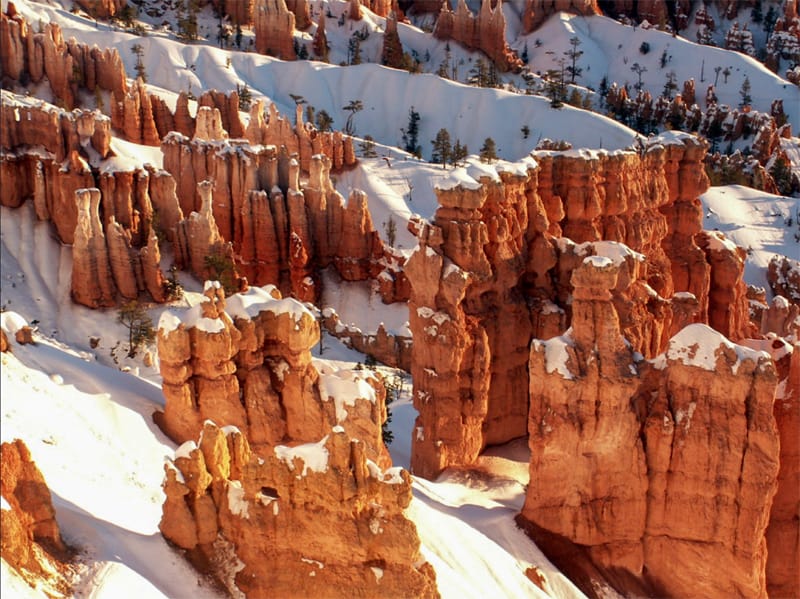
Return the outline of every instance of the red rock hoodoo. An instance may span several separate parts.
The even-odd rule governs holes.
[[[735,345],[702,323],[691,325],[672,338],[665,353],[648,362],[637,358],[620,332],[609,291],[615,286],[616,269],[609,259],[588,257],[572,276],[575,290],[572,327],[565,335],[532,345],[531,357],[531,408],[529,416],[531,479],[522,518],[536,525],[534,535],[546,548],[551,534],[584,548],[588,556],[618,589],[668,596],[766,596],[764,569],[767,555],[764,535],[777,482],[779,443],[772,407],[777,377],[769,355]],[[723,577],[708,576],[708,562],[724,564]]]
[[[64,593],[70,592],[67,580],[63,575],[65,568],[62,561],[68,559],[68,550],[62,539],[56,520],[50,492],[42,475],[33,460],[25,443],[18,439],[9,443],[3,443],[0,447],[0,467],[2,471],[0,482],[0,556],[32,586],[41,587],[43,578],[52,589]]]
[[[158,340],[167,409],[158,419],[168,435],[183,443],[173,463],[166,467],[165,500],[161,529],[168,540],[213,564],[232,550],[242,565],[234,572],[216,568],[215,574],[230,586],[234,584],[248,596],[291,595],[299,588],[326,596],[351,596],[357,588],[367,595],[423,597],[437,597],[433,568],[421,561],[416,529],[401,513],[411,499],[410,476],[399,469],[385,469],[391,463],[381,438],[381,424],[386,417],[383,386],[368,373],[339,370],[324,363],[312,363],[310,349],[319,339],[319,327],[313,315],[296,300],[282,299],[274,288],[254,288],[226,299],[218,285],[206,284],[206,300],[191,311],[182,322],[167,312],[161,319]]]
[[[500,71],[518,71],[522,66],[522,62],[511,50],[506,41],[505,34],[505,18],[503,14],[501,3],[493,6],[492,0],[482,0],[480,10],[477,15],[473,15],[467,6],[465,0],[459,0],[455,11],[451,10],[449,2],[443,2],[441,8],[434,31],[434,36],[444,40],[451,39],[462,44],[468,48],[481,50],[491,59]]]

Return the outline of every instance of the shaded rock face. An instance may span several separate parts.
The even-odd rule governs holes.
[[[460,43],[470,49],[477,49],[483,51],[494,63],[500,71],[519,71],[522,66],[521,60],[512,52],[505,39],[505,18],[503,14],[501,3],[494,7],[491,0],[482,0],[479,14],[473,15],[467,6],[465,0],[459,0],[455,11],[451,10],[449,3],[443,3],[434,30],[434,37],[445,40],[451,39]]]
[[[770,520],[766,535],[768,554],[766,574],[768,596],[773,597],[791,597],[800,595],[800,571],[796,568],[800,555],[800,434],[800,344],[795,343],[791,353],[775,356],[779,370],[784,367],[782,382],[775,400],[774,413],[780,435],[780,466],[777,490],[770,515]]]
[[[794,260],[790,258],[781,256],[776,256],[771,259],[768,267],[767,278],[770,287],[775,295],[781,295],[794,305],[800,306],[800,260]]]
[[[381,437],[381,424],[386,418],[384,386],[368,373],[339,370],[324,363],[312,364],[310,349],[319,340],[319,327],[313,315],[294,299],[281,299],[275,288],[254,288],[226,299],[218,284],[206,284],[206,300],[190,312],[183,323],[167,312],[159,323],[158,341],[166,408],[156,420],[173,440],[186,441],[166,469],[164,514],[160,525],[163,535],[205,563],[216,564],[226,551],[233,551],[242,567],[228,574],[216,569],[216,575],[251,597],[294,594],[297,588],[316,590],[323,596],[351,596],[355,591],[389,596],[438,597],[432,567],[422,563],[416,529],[401,513],[411,500],[410,476],[399,469],[386,469],[391,463]]]
[[[0,492],[3,504],[0,510],[0,556],[26,580],[34,581],[43,577],[50,578],[54,573],[53,561],[67,558],[67,548],[62,540],[56,519],[50,492],[41,473],[32,460],[29,450],[22,440],[18,440],[0,445],[0,463],[3,475],[0,481]],[[68,590],[64,581],[55,581],[64,591]]]
[[[309,155],[307,178],[301,190],[302,161],[270,145],[254,145],[241,141],[210,142],[197,139],[191,141],[175,132],[163,141],[164,166],[177,182],[176,192],[182,213],[189,216],[176,225],[176,255],[179,263],[201,276],[209,276],[204,262],[210,247],[231,243],[231,255],[236,257],[236,270],[256,285],[275,284],[283,292],[305,300],[312,300],[319,296],[318,270],[333,265],[344,280],[360,281],[381,276],[388,300],[402,299],[403,285],[397,283],[403,259],[384,245],[372,222],[363,192],[353,191],[347,202],[333,187],[330,179],[331,159],[324,153]],[[252,122],[247,134],[265,141],[278,134],[283,122],[274,111],[269,119],[273,126],[260,128]],[[201,197],[201,187],[211,194],[206,204]]]
[[[735,345],[705,325],[691,325],[672,338],[665,353],[650,362],[637,361],[620,331],[609,291],[615,285],[616,268],[609,260],[588,257],[572,274],[575,296],[572,327],[565,335],[532,345],[530,367],[531,408],[529,418],[531,481],[521,517],[537,527],[584,548],[594,565],[624,592],[632,587],[665,596],[766,596],[764,569],[766,561],[765,531],[778,476],[778,434],[772,408],[777,379],[771,359],[766,354]],[[708,562],[724,564],[721,577],[708,576]]]
[[[271,55],[284,60],[296,60],[296,55],[293,44],[293,35],[296,23],[296,18],[294,13],[288,9],[285,0],[255,0],[253,12],[253,18],[255,34],[255,46],[258,53]]]
[[[695,239],[701,232],[701,213],[693,209],[696,196],[708,186],[702,167],[703,143],[688,137],[680,142],[654,146],[644,152],[586,153],[538,152],[526,171],[501,173],[497,181],[486,178],[474,187],[437,190],[440,206],[431,224],[413,223],[421,244],[403,268],[411,286],[410,327],[417,342],[412,349],[412,373],[415,383],[415,405],[419,413],[411,463],[416,474],[432,477],[448,465],[470,463],[487,444],[501,443],[526,434],[529,392],[517,383],[526,378],[528,348],[532,338],[546,339],[564,333],[574,315],[572,273],[588,255],[608,256],[620,269],[612,295],[621,329],[636,351],[649,358],[665,350],[669,337],[689,323],[707,320],[712,266]],[[750,332],[748,302],[739,276],[722,276],[724,264],[714,282],[731,287],[727,296],[719,295],[717,312],[727,314],[725,333],[738,340]],[[684,228],[680,239],[669,229],[670,217]],[[695,255],[698,263],[686,263],[686,255]],[[678,210],[679,205],[689,205],[693,210]]]
[[[22,84],[41,82],[46,76],[56,100],[66,109],[74,109],[76,94],[80,86],[94,92],[97,88],[110,92],[117,97],[123,96],[127,90],[124,66],[116,49],[100,49],[79,43],[72,39],[64,42],[60,27],[56,24],[48,23],[43,26],[41,33],[36,33],[21,15],[16,14],[13,4],[9,3],[7,14],[0,14],[0,64],[2,75]]]
[[[597,0],[526,0],[523,15],[523,32],[529,33],[536,29],[547,20],[550,16],[559,12],[567,12],[583,16],[588,16],[601,14]]]

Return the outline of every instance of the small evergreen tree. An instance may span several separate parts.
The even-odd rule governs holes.
[[[431,158],[433,162],[441,163],[444,169],[451,159],[453,150],[452,147],[449,133],[444,127],[438,131],[435,139],[431,141],[433,148]]]
[[[344,132],[352,136],[355,132],[355,127],[353,122],[355,115],[363,109],[363,102],[360,100],[352,100],[342,109],[350,113],[347,118],[345,123]]]
[[[769,174],[773,179],[780,194],[786,196],[790,195],[792,192],[792,175],[790,166],[788,160],[779,154],[776,158],[772,166],[769,170]]]
[[[361,51],[360,46],[361,40],[357,31],[348,41],[348,54],[347,63],[350,65],[356,65],[361,64]]]
[[[490,163],[497,159],[496,147],[496,143],[491,137],[487,137],[484,142],[479,152],[479,156],[481,161],[486,163]]]
[[[525,125],[520,129],[520,130],[524,139],[528,139],[528,138],[530,134],[530,130],[529,126]]]
[[[199,11],[199,6],[197,0],[186,0],[180,6],[177,23],[178,29],[178,37],[181,41],[186,42],[195,41],[198,37],[198,28],[197,15]]]
[[[468,148],[464,143],[463,146],[458,138],[452,148],[452,154],[451,161],[454,166],[458,166],[464,162],[468,155]]]
[[[363,157],[370,158],[377,157],[377,153],[375,149],[375,145],[374,140],[371,136],[367,135],[363,139],[359,144],[359,148]]]
[[[324,110],[320,110],[316,115],[316,125],[318,130],[323,132],[331,130],[334,119]]]
[[[252,94],[247,85],[245,84],[241,86],[237,84],[238,104],[240,110],[245,111],[249,111],[252,103]]]
[[[550,101],[551,107],[558,108],[562,106],[565,98],[565,88],[563,78],[563,72],[555,69],[549,69],[545,75],[545,92]]]
[[[670,71],[667,75],[667,77],[664,88],[662,94],[665,97],[670,100],[673,98],[674,92],[678,89],[676,72]]]
[[[752,104],[752,98],[750,94],[751,90],[751,84],[747,75],[746,74],[739,93],[742,99],[739,105],[739,108],[743,108],[748,107]]]
[[[136,56],[135,70],[138,78],[141,78],[143,82],[147,82],[147,78],[146,69],[142,59],[144,52],[142,45],[136,42],[131,48],[132,53]]]
[[[577,77],[581,76],[583,69],[577,66],[577,62],[584,52],[578,49],[581,44],[581,39],[574,35],[569,41],[571,46],[569,50],[563,53],[570,59],[570,66],[567,67],[567,71],[570,75],[570,83],[574,84]]]
[[[642,81],[642,74],[648,70],[645,66],[641,65],[637,62],[634,62],[630,69],[637,74],[638,79],[635,88],[637,91],[641,90],[643,86]]]
[[[418,142],[420,115],[412,105],[409,110],[409,114],[408,125],[406,129],[401,129],[402,134],[403,148],[406,151],[418,157],[421,155],[421,148]]]
[[[121,307],[118,313],[117,319],[128,331],[128,357],[134,358],[141,346],[150,344],[155,340],[156,332],[153,326],[152,320],[144,307],[135,299],[128,302]]]

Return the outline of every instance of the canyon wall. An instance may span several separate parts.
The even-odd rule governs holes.
[[[282,299],[275,288],[254,288],[226,299],[219,284],[206,284],[205,301],[185,314],[182,321],[167,311],[160,320],[158,339],[166,407],[156,420],[174,440],[185,443],[177,450],[174,462],[166,465],[164,512],[160,527],[165,537],[187,551],[196,563],[203,563],[232,590],[234,585],[249,597],[295,594],[298,588],[328,597],[351,597],[355,593],[386,596],[437,597],[433,569],[421,559],[415,526],[402,515],[412,496],[410,475],[392,465],[381,437],[381,424],[386,418],[384,386],[367,371],[342,370],[324,362],[312,362],[310,351],[321,334],[315,316],[296,300]],[[234,557],[240,566],[228,571],[221,563]]]
[[[444,40],[453,40],[472,50],[481,50],[487,55],[501,72],[513,71],[518,72],[522,66],[522,62],[508,46],[505,36],[505,19],[500,2],[494,7],[491,0],[482,0],[478,15],[473,15],[464,0],[458,0],[456,11],[452,10],[448,2],[442,3],[433,34],[436,38]]]
[[[563,333],[571,322],[573,294],[571,274],[587,255],[606,255],[621,268],[612,298],[625,336],[637,352],[649,358],[663,351],[671,335],[690,322],[712,322],[734,340],[757,333],[748,318],[748,301],[741,279],[742,253],[716,236],[703,235],[698,197],[708,186],[701,162],[706,145],[692,136],[668,138],[641,152],[536,152],[535,162],[521,163],[515,172],[500,172],[497,179],[485,177],[476,185],[436,190],[440,206],[431,224],[416,224],[420,246],[403,268],[411,285],[409,321],[416,342],[412,350],[412,373],[415,383],[414,401],[419,413],[412,457],[413,472],[432,477],[448,465],[471,463],[485,446],[526,435],[529,393],[517,383],[526,379],[528,348],[533,337],[545,339]]]
[[[68,594],[70,590],[64,563],[68,560],[70,551],[63,541],[55,516],[50,490],[24,442],[17,439],[0,445],[0,465],[3,474],[0,484],[0,554],[7,564],[28,583],[39,588],[44,580],[51,591]]]
[[[574,293],[572,327],[562,336],[534,343],[531,350],[529,436],[531,452],[530,483],[521,518],[534,524],[533,536],[546,551],[552,535],[584,548],[591,560],[622,593],[634,589],[661,596],[766,596],[765,568],[767,553],[764,535],[777,485],[780,441],[772,408],[777,378],[770,355],[734,344],[705,324],[690,324],[671,339],[664,353],[647,362],[635,354],[622,334],[611,296],[618,270],[611,260],[590,256],[572,274]],[[715,564],[719,576],[709,575],[709,563]]]

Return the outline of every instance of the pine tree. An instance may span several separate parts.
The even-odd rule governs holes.
[[[789,163],[784,157],[779,155],[775,160],[769,171],[769,173],[773,179],[780,194],[787,196],[792,193],[792,175]]]
[[[351,100],[347,105],[343,107],[343,110],[350,112],[346,120],[344,132],[349,135],[354,135],[355,131],[355,127],[353,122],[355,114],[363,110],[363,102],[360,100]]]
[[[743,109],[750,106],[752,103],[752,98],[750,94],[751,90],[751,84],[747,75],[746,74],[743,83],[739,93],[742,99],[738,107]]]
[[[137,43],[132,46],[131,49],[132,53],[136,56],[135,70],[138,78],[141,78],[143,82],[147,83],[147,76],[145,66],[142,59],[144,52],[143,48],[141,44]]]
[[[128,357],[134,357],[142,345],[147,345],[151,343],[155,340],[156,334],[152,320],[144,307],[138,301],[134,299],[123,305],[118,312],[117,321],[128,329]]]
[[[408,129],[401,129],[403,142],[404,146],[404,150],[418,157],[421,155],[421,148],[418,142],[420,115],[412,105],[409,111]]]
[[[361,40],[357,31],[349,40],[348,45],[348,65],[356,65],[361,64],[361,53],[360,46]]]
[[[551,107],[558,108],[562,106],[564,99],[565,93],[563,77],[563,73],[555,69],[549,69],[545,75],[545,92],[550,101]]]
[[[434,162],[441,163],[444,169],[451,159],[453,150],[452,147],[449,132],[443,128],[438,131],[435,139],[431,141],[433,148],[431,159]]]
[[[570,83],[574,84],[577,77],[581,76],[583,69],[577,66],[577,60],[585,53],[577,48],[581,45],[581,41],[576,35],[569,40],[571,49],[563,53],[570,59],[571,63],[566,69],[570,76]]]
[[[667,77],[663,91],[662,96],[670,100],[673,98],[674,92],[678,89],[676,73],[674,71],[670,71],[667,75]]]
[[[462,145],[458,138],[452,148],[452,156],[451,161],[454,166],[458,166],[464,162],[468,155],[468,149],[466,145]]]
[[[198,28],[197,15],[199,11],[197,0],[186,0],[179,10],[177,23],[178,29],[178,37],[181,41],[188,42],[195,41],[198,37]]]
[[[479,155],[481,161],[486,163],[490,163],[497,159],[496,148],[496,143],[491,137],[487,137],[484,142],[480,150]]]
[[[249,111],[251,106],[252,100],[252,95],[247,85],[245,84],[241,86],[237,84],[238,104],[240,110],[245,111]]]
[[[371,136],[367,135],[363,139],[359,144],[359,149],[361,150],[362,156],[368,158],[372,158],[377,157],[377,153],[375,149],[375,145],[374,140]]]
[[[332,117],[324,110],[320,110],[316,115],[316,125],[318,130],[322,132],[329,131],[331,130],[334,121]]]

